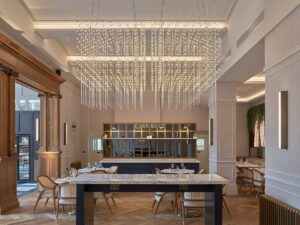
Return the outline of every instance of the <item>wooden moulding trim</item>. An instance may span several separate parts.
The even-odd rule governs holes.
[[[0,164],[2,160],[16,160],[19,158],[15,155],[1,155],[0,158]]]
[[[61,154],[62,154],[62,151],[39,151],[38,154],[43,154],[50,155],[54,154],[52,155]]]
[[[42,93],[38,94],[38,97],[46,96],[51,97],[55,97],[55,96],[60,98],[61,100],[62,96],[63,95],[56,93]]]
[[[7,37],[4,34],[0,33],[0,46],[1,48],[20,60],[21,61],[35,69],[42,72],[45,75],[49,78],[60,84],[64,82],[64,79],[60,76],[59,76],[49,68],[43,64],[30,54],[26,51],[13,42]]]
[[[0,62],[0,72],[2,72],[7,75],[10,76],[18,77],[19,73],[18,75],[18,72],[13,69],[10,69],[12,68],[6,66]]]

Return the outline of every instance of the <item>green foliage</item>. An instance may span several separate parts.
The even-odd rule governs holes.
[[[262,104],[251,107],[248,111],[247,116],[247,123],[249,134],[254,133],[255,124],[258,119],[259,124],[260,123],[264,120],[265,116],[265,104]]]

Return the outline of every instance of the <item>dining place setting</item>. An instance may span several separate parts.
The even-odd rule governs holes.
[[[68,176],[67,176],[53,180],[53,179],[47,176],[43,175],[37,177],[38,186],[39,188],[38,192],[38,196],[34,208],[33,213],[35,213],[39,202],[42,199],[46,199],[45,206],[46,206],[49,200],[52,199],[54,203],[53,206],[56,219],[58,219],[58,214],[61,208],[62,210],[62,214],[75,215],[76,213],[76,197],[77,193],[76,188],[76,184],[71,183],[73,179],[82,174],[113,174],[117,173],[118,167],[116,166],[106,167],[108,168],[102,166],[101,162],[96,162],[92,163],[88,163],[86,168],[75,168],[71,167],[68,171]],[[109,210],[112,214],[112,209],[109,202],[110,198],[116,208],[116,204],[114,200],[112,192],[105,193],[101,192],[102,193],[95,192],[94,195],[95,200],[95,204],[101,199],[105,201]]]
[[[159,207],[163,201],[170,201],[175,214],[183,219],[183,225],[185,222],[185,218],[190,217],[205,217],[205,192],[154,192],[154,200],[152,206],[154,212],[153,217],[159,212]],[[194,175],[196,171],[192,169],[188,169],[184,166],[184,162],[176,166],[172,163],[169,168],[163,169],[155,168],[155,173],[160,177],[164,177],[161,179],[167,179],[173,177],[180,180],[184,180],[185,177],[188,178],[193,175]],[[227,212],[230,216],[230,211],[224,198],[226,190],[225,184],[223,188],[222,206],[226,209]],[[197,174],[205,175],[206,171],[205,169],[201,169]]]
[[[161,173],[166,174],[194,174],[195,172],[195,170],[191,169],[187,169],[184,165],[184,163],[181,163],[181,169],[179,165],[175,167],[176,166],[172,163],[170,166],[170,168],[163,169],[162,168]]]

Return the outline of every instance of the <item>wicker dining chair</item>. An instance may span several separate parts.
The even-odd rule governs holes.
[[[60,207],[62,206],[62,213],[64,213],[64,207],[67,206],[76,206],[76,186],[75,184],[65,183],[61,185],[60,184],[59,188],[58,205],[56,215],[56,219],[58,219],[58,215]]]
[[[222,203],[223,209],[224,207],[227,212],[229,216],[231,215],[228,205],[226,201],[225,197],[227,194],[227,186],[228,185],[224,184],[222,190]]]
[[[254,168],[252,171],[253,173],[253,180],[254,190],[257,191],[256,198],[262,193],[264,193],[265,180],[264,175],[264,174]],[[258,192],[257,190],[256,188],[258,188]]]
[[[176,193],[174,192],[155,192],[154,196],[154,200],[152,205],[152,209],[153,209],[155,205],[156,205],[156,206],[153,217],[154,216],[155,216],[161,203],[164,199],[167,200],[171,200],[171,205],[172,203],[173,208],[175,211],[176,212],[178,208],[177,203]],[[157,174],[162,174],[161,170],[159,168],[155,168],[156,175]],[[157,205],[156,204],[157,203]]]
[[[109,203],[109,199],[111,199],[115,207],[117,207],[116,203],[115,202],[114,197],[112,192],[94,192],[94,196],[95,202],[96,204],[97,200],[101,199],[105,200],[106,203],[111,213],[112,213],[112,211],[111,207]],[[89,173],[93,174],[112,174],[113,171],[115,174],[116,172],[117,171],[113,169],[111,173],[111,171],[110,170],[106,171],[102,170],[96,170]]]
[[[45,206],[47,205],[48,201],[50,198],[54,200],[53,201],[54,213],[56,213],[56,205],[57,191],[56,187],[58,186],[50,177],[43,175],[37,177],[38,187],[38,194],[37,198],[33,211],[34,214],[36,210],[38,204],[41,199],[46,199]]]
[[[241,169],[242,177],[241,181],[240,190],[242,190],[242,187],[246,186],[250,189],[247,190],[247,192],[251,193],[254,188],[253,182],[254,174],[253,176],[253,171],[250,169],[246,167],[242,168]]]
[[[201,210],[205,208],[205,203],[204,192],[184,192],[182,196],[181,207],[181,213],[183,225],[185,224],[185,219],[187,212],[188,214],[188,209],[193,208],[197,208]]]

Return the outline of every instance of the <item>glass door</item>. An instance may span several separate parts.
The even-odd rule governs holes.
[[[17,135],[16,138],[16,144],[18,159],[17,169],[18,173],[18,182],[22,182],[21,183],[30,181],[30,156],[30,136],[28,135]]]

